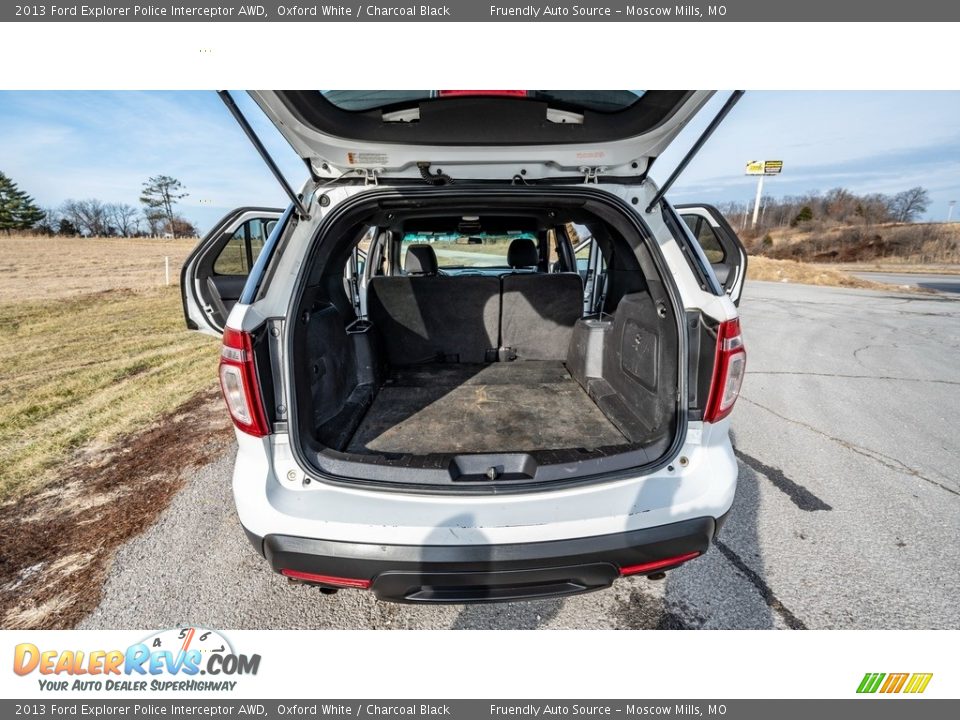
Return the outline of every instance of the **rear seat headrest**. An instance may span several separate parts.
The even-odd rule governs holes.
[[[404,270],[409,275],[436,275],[438,271],[438,261],[433,247],[428,244],[422,243],[408,245],[404,261]]]
[[[539,254],[536,245],[533,240],[526,238],[517,238],[512,241],[508,247],[507,262],[511,268],[524,268],[535,267],[539,265]]]

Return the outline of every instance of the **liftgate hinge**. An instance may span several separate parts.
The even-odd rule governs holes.
[[[578,169],[579,171],[584,174],[584,184],[589,184],[591,183],[598,184],[600,174],[606,171],[606,167],[602,166],[591,167],[583,166]]]

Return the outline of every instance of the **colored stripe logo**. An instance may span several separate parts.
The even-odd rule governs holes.
[[[867,672],[864,676],[856,691],[859,694],[871,694],[875,693],[888,694],[902,693],[907,694],[918,694],[923,693],[933,676],[933,673],[871,673]]]

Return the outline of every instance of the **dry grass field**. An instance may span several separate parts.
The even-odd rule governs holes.
[[[747,280],[754,280],[778,282],[789,282],[805,284],[871,289],[891,289],[891,287],[883,284],[860,279],[827,265],[806,263],[790,260],[778,260],[760,256],[749,256],[747,268]]]
[[[178,286],[180,265],[196,241],[93,238],[0,237],[0,480],[0,628],[68,628],[97,605],[114,549],[144,529],[166,506],[192,469],[226,453],[233,438],[216,382],[217,340],[185,329]],[[164,257],[170,257],[171,287],[164,284]]]
[[[0,236],[0,303],[26,300],[57,299],[85,293],[123,288],[138,290],[161,288],[165,282],[164,259],[170,257],[171,283],[178,284],[180,267],[196,243],[195,239],[160,240],[156,239],[74,238],[35,236]]]
[[[216,387],[216,340],[185,330],[178,285],[164,286],[164,256],[171,257],[171,281],[177,284],[180,265],[194,241],[39,238],[0,238],[0,401],[4,409],[0,419],[0,502],[62,479],[62,467],[85,456],[94,457],[120,435],[145,428],[202,390]]]

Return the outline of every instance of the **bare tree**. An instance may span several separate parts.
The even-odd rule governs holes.
[[[96,199],[89,199],[85,200],[68,200],[64,202],[60,209],[62,216],[75,228],[83,234],[90,236],[99,236],[108,235],[110,231],[106,206],[100,201]]]
[[[828,191],[823,198],[824,209],[823,216],[846,223],[854,221],[857,215],[858,206],[862,204],[859,197],[847,189],[838,187]]]
[[[163,214],[156,211],[149,210],[145,210],[143,214],[143,218],[147,225],[149,236],[156,237],[161,236],[166,226],[167,221]]]
[[[176,237],[193,237],[198,235],[196,227],[180,215],[174,217],[174,219],[170,226],[170,232]]]
[[[34,229],[43,234],[48,235],[58,234],[61,220],[61,216],[59,208],[53,207],[42,208],[44,215],[43,219],[34,226]]]
[[[861,225],[868,226],[891,222],[911,222],[919,219],[928,208],[930,203],[927,191],[920,186],[891,196],[879,192],[859,195],[845,188],[834,188],[824,193],[809,191],[803,194],[776,198],[766,196],[762,198],[762,211],[757,227],[750,226],[747,220],[752,210],[752,202],[729,202],[718,205],[730,221],[743,235],[746,240],[762,236],[770,229],[789,226],[796,227],[802,222],[805,230],[822,230],[828,227],[840,225]]]
[[[82,214],[80,210],[80,205],[79,201],[72,200],[68,199],[61,204],[60,209],[61,219],[66,222],[69,227],[82,234],[84,233]]]
[[[862,219],[865,225],[872,225],[878,223],[888,222],[892,220],[893,216],[891,208],[892,200],[889,196],[879,193],[875,193],[862,196],[858,200],[856,211],[856,215]]]
[[[81,211],[85,220],[87,231],[90,235],[99,236],[106,236],[112,234],[110,230],[108,217],[105,206],[100,200],[94,199],[90,199],[81,202]]]
[[[910,189],[897,194],[892,198],[891,210],[895,220],[899,222],[912,222],[919,218],[928,209],[930,201],[928,191],[919,185]]]
[[[111,203],[104,206],[110,223],[120,236],[127,237],[131,237],[135,235],[139,232],[140,220],[140,210],[133,206],[123,203]]]

